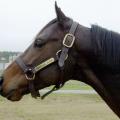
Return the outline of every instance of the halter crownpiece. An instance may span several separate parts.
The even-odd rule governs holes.
[[[78,24],[77,22],[73,22],[69,31],[70,32],[66,34],[63,40],[63,46],[61,52],[62,50],[58,63],[61,68],[64,66],[64,62],[65,62],[67,55],[68,57],[68,52],[69,50],[73,45],[75,41],[75,35],[74,35],[77,28]]]
[[[75,32],[77,28],[78,24],[77,22],[73,22],[69,31],[70,32],[66,34],[64,38],[62,44],[63,42],[63,46],[62,49],[58,51],[54,57],[52,57],[36,66],[30,65],[25,64],[21,57],[17,58],[16,61],[16,62],[23,71],[27,80],[28,80],[29,84],[29,90],[31,93],[32,97],[36,98],[39,97],[40,97],[39,91],[35,89],[34,82],[36,73],[44,68],[45,68],[57,61],[58,61],[58,65],[60,69],[61,74],[60,79],[53,89],[42,96],[41,97],[42,99],[52,92],[61,88],[64,84],[63,78],[64,74],[64,66],[66,59],[67,61],[68,56],[68,52],[70,48],[74,45],[75,39]]]

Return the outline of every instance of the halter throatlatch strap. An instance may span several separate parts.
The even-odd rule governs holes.
[[[30,65],[26,65],[22,59],[20,58],[22,57],[17,58],[16,61],[16,62],[20,67],[23,71],[27,80],[28,80],[29,86],[29,90],[31,93],[32,97],[37,98],[37,97],[41,97],[43,99],[52,92],[57,90],[64,86],[64,79],[63,81],[64,73],[64,68],[65,60],[67,60],[68,56],[69,49],[73,46],[75,40],[75,36],[74,35],[78,25],[78,23],[74,22],[73,22],[70,29],[68,34],[66,34],[63,40],[63,45],[62,49],[58,51],[54,57],[52,57],[36,66]],[[42,96],[40,96],[39,91],[35,89],[34,82],[36,73],[49,65],[50,65],[55,62],[58,61],[58,65],[60,69],[60,78],[56,85],[53,87],[54,88]],[[61,55],[58,55],[59,54]]]

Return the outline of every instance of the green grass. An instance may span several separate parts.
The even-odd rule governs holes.
[[[67,90],[90,90],[93,89],[89,86],[84,84],[80,84],[68,83],[70,84],[66,84],[62,89]]]
[[[37,99],[38,100],[31,98],[31,96],[30,95],[26,95],[21,101],[17,102],[11,102],[5,99],[0,97],[0,120],[120,120],[117,117],[103,101],[98,95],[91,95],[67,94],[52,94],[43,100]]]
[[[60,89],[62,90],[92,90],[93,88],[81,82],[73,80],[71,80],[67,82],[66,83],[63,88]],[[53,88],[51,87],[47,88],[49,89]]]

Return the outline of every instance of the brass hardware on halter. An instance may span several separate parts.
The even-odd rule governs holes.
[[[26,70],[25,75],[26,79],[31,81],[32,80],[36,79],[35,78],[35,73],[33,69],[30,68]]]
[[[35,79],[35,75],[34,73],[32,77],[29,77],[26,73],[25,75],[26,79],[29,80],[34,80]]]
[[[66,34],[63,41],[63,45],[68,48],[71,48],[73,45],[75,40],[75,36],[73,34],[69,33],[67,34]]]
[[[60,56],[59,55],[62,51],[63,50],[58,50],[56,54],[57,58],[58,60]],[[68,57],[68,53],[65,59],[66,61]]]

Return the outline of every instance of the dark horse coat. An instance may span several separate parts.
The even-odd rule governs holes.
[[[96,75],[99,80],[100,78],[100,80],[102,84],[106,89],[113,100],[115,104],[116,102],[119,110],[120,112],[120,35],[117,33],[110,31],[107,30],[98,26],[94,25],[92,25],[91,30],[91,38],[92,46],[92,51],[94,62],[92,61],[89,62],[89,64]]]

